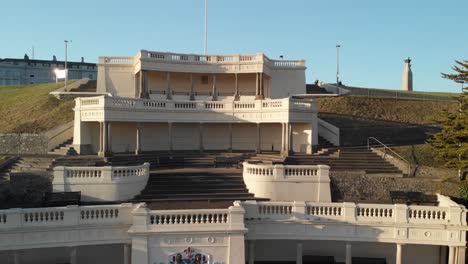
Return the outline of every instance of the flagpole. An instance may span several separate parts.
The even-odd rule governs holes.
[[[208,15],[207,13],[208,9],[207,11],[208,0],[205,0],[205,23],[204,40],[204,53],[206,56],[207,52],[207,24],[208,20],[207,15]]]

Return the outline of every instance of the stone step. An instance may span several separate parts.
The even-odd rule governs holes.
[[[221,194],[223,195],[227,193],[247,193],[249,192],[245,189],[218,189],[220,190],[213,189],[203,189],[201,193],[199,189],[189,189],[179,188],[181,189],[169,190],[171,189],[163,190],[146,190],[141,192],[141,195],[166,196],[165,195],[169,196],[174,195],[174,191],[177,191],[177,197],[181,194],[201,194],[199,193],[206,194],[210,194],[214,195]],[[221,192],[219,191],[224,190]]]
[[[197,199],[210,200],[223,198],[238,199],[245,198],[250,199],[254,197],[254,194],[248,193],[193,193],[189,194],[177,193],[178,194],[160,195],[140,195],[136,196],[136,199],[169,199],[173,200],[190,199]]]

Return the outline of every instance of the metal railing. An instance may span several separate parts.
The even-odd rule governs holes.
[[[371,148],[370,141],[372,140],[376,142],[382,147],[383,147],[384,153],[384,158],[387,153],[387,150],[396,157],[406,164],[408,168],[407,175],[411,177],[411,173],[412,167],[410,162],[399,154],[386,145],[385,144],[374,137],[368,137],[367,140],[367,149],[370,150]]]

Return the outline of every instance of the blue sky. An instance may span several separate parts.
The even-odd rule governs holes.
[[[336,72],[336,44],[340,44],[340,74],[344,84],[354,86],[400,89],[404,57],[411,56],[413,63],[414,89],[421,91],[445,91],[458,92],[461,86],[439,77],[441,72],[449,72],[455,60],[468,59],[468,0],[394,0],[390,1],[368,0],[209,0],[208,54],[230,54],[264,52],[271,58],[278,58],[281,54],[286,59],[307,59],[307,80],[310,84],[316,79],[333,83]],[[64,58],[64,38],[74,41],[69,45],[69,60],[79,60],[82,55],[86,61],[96,62],[98,56],[134,56],[139,49],[188,53],[203,53],[204,0],[157,0],[145,1],[91,0],[69,1],[43,0],[17,0],[1,2],[0,30],[2,37],[0,44],[0,58],[22,57],[24,53],[31,53],[31,46],[35,46],[35,59],[50,59],[55,54],[60,59]]]

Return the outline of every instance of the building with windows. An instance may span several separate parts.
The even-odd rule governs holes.
[[[26,54],[23,59],[8,58],[0,59],[0,85],[19,85],[32,84],[51,83],[56,81],[54,70],[57,69],[64,69],[65,65],[64,61],[59,61],[54,58],[53,60],[42,60],[30,59]],[[69,70],[69,79],[80,79],[87,78],[93,80],[97,79],[97,71],[95,63],[86,63],[82,57],[81,62],[67,62],[67,67]]]

